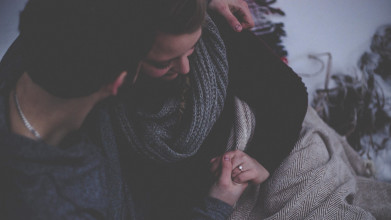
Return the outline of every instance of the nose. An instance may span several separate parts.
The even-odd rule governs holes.
[[[180,58],[179,58],[175,64],[174,68],[173,69],[176,73],[183,74],[188,74],[190,72],[190,68],[188,56],[184,56]]]

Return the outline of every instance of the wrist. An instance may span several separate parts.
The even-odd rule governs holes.
[[[236,203],[240,196],[236,195],[234,194],[236,193],[231,193],[230,191],[224,190],[215,189],[211,188],[213,189],[209,192],[209,197],[219,200],[233,207],[235,203]]]

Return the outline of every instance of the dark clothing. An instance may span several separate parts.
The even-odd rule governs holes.
[[[232,100],[234,95],[246,102],[252,109],[255,115],[256,121],[256,125],[253,138],[247,147],[246,152],[266,168],[272,175],[275,170],[289,154],[298,138],[307,109],[308,105],[308,95],[304,84],[299,76],[288,66],[261,40],[249,31],[235,32],[229,27],[224,19],[218,16],[213,16],[226,47],[229,66],[229,82],[227,99]],[[226,123],[233,113],[229,106],[226,105],[226,118],[219,121],[221,128],[231,127]]]
[[[108,217],[110,202],[119,198],[110,198],[107,187],[111,182],[106,176],[106,167],[110,158],[102,157],[102,151],[90,142],[86,136],[81,133],[72,133],[57,147],[50,146],[41,141],[36,141],[10,132],[8,117],[8,103],[9,92],[23,71],[22,58],[18,52],[21,48],[20,44],[16,41],[7,53],[0,64],[0,170],[3,177],[0,202],[0,219],[104,219]]]
[[[12,133],[9,128],[8,115],[8,90],[2,89],[0,94],[0,163],[1,173],[4,178],[1,189],[1,219],[136,219],[130,198],[123,183],[118,160],[118,153],[115,147],[97,147],[83,131],[72,133],[65,138],[58,147],[50,146],[42,141],[37,141]],[[94,115],[100,115],[98,110]]]
[[[49,146],[43,142],[30,139],[10,132],[7,123],[7,96],[1,95],[0,100],[0,165],[3,178],[1,190],[1,219],[104,219],[108,217],[108,209],[110,201],[116,198],[109,198],[107,187],[110,182],[106,176],[104,159],[98,149],[82,136],[78,134],[72,134],[58,147]]]
[[[41,141],[37,141],[12,133],[9,128],[8,115],[8,98],[10,89],[21,74],[22,59],[17,52],[21,48],[17,41],[9,50],[0,64],[0,175],[4,176],[0,193],[0,219],[162,219],[153,215],[154,210],[144,208],[157,203],[147,200],[152,197],[139,197],[139,192],[152,193],[155,189],[144,188],[150,186],[147,182],[135,181],[142,179],[136,175],[143,175],[142,172],[129,173],[122,169],[119,159],[123,159],[127,163],[138,157],[132,156],[127,158],[119,154],[117,147],[117,143],[108,113],[104,106],[108,106],[108,103],[102,103],[89,115],[82,129],[78,132],[70,134],[58,147],[50,146]],[[209,197],[205,197],[187,211],[187,219],[205,220],[210,219],[227,219],[233,208],[224,202]],[[143,170],[135,160],[132,164],[134,170]],[[159,178],[153,181],[160,182]],[[170,201],[158,201],[165,203]]]

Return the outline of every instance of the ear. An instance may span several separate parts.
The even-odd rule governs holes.
[[[118,90],[123,83],[127,74],[127,71],[123,71],[115,80],[115,81],[108,85],[107,88],[110,95],[115,95],[113,96],[117,95],[118,91]]]

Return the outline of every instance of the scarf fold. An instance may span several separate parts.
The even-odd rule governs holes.
[[[151,109],[145,106],[140,106],[138,102],[128,99],[126,103],[122,103],[115,107],[114,114],[128,142],[129,147],[150,159],[167,162],[175,162],[190,157],[196,153],[209,133],[220,114],[223,108],[228,84],[228,65],[224,43],[221,38],[217,28],[210,18],[207,17],[202,36],[196,46],[195,51],[189,58],[191,69],[189,76],[191,84],[189,94],[186,99],[186,107],[184,110],[183,117],[179,118],[181,110],[181,96],[177,93],[169,93],[163,96],[164,98],[158,101],[160,107]],[[143,102],[155,102],[155,100],[143,100]],[[166,93],[166,91],[157,91],[161,93]],[[143,94],[137,94],[137,96],[143,96]]]

